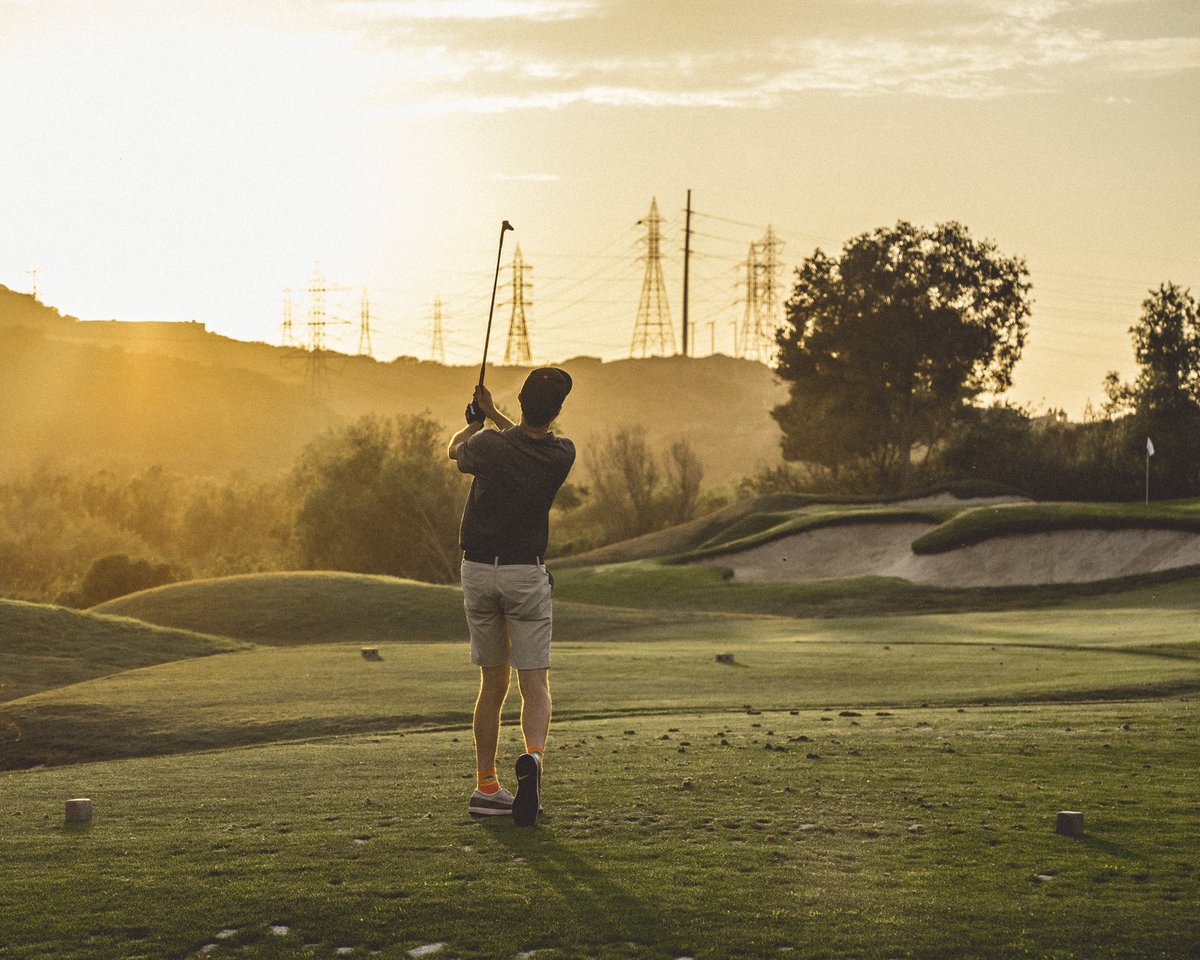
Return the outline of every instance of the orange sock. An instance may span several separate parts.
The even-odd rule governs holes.
[[[490,795],[499,791],[500,786],[495,769],[485,771],[477,771],[477,787],[478,791],[484,794]]]

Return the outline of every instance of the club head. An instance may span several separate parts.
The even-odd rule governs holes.
[[[508,220],[504,220],[502,223],[502,232],[515,229]]]

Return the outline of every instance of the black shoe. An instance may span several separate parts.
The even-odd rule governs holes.
[[[512,807],[513,822],[518,826],[525,827],[535,825],[540,809],[540,779],[541,767],[536,757],[528,752],[520,756],[516,762],[517,789]]]

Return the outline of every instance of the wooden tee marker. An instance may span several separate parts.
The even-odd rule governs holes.
[[[1084,832],[1084,813],[1076,811],[1059,811],[1056,818],[1056,833],[1068,836],[1081,836]]]
[[[364,659],[371,661],[380,661],[382,659],[377,647],[363,647],[361,650],[361,654]]]
[[[65,810],[65,819],[67,823],[77,823],[90,822],[92,818],[92,800],[88,798],[67,799]]]

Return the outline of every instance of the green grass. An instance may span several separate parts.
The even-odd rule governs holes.
[[[458,586],[441,586],[390,577],[326,572],[287,572],[236,576],[173,584],[133,594],[96,606],[92,612],[135,618],[144,622],[235,638],[256,644],[278,646],[347,642],[360,644],[444,642],[465,636],[462,594]],[[644,624],[688,622],[696,617],[687,611],[648,613],[600,610],[569,603],[556,604],[555,615],[561,626],[599,637]]]
[[[913,551],[919,554],[945,552],[985,541],[997,537],[1080,529],[1106,530],[1153,529],[1200,533],[1200,499],[1141,504],[1117,503],[1015,503],[971,508],[958,513],[913,542]]]
[[[338,947],[394,959],[423,944],[446,943],[438,958],[510,957],[537,948],[540,958],[913,957],[1184,957],[1200,938],[1200,861],[1197,857],[1194,779],[1183,775],[1200,749],[1195,702],[1163,702],[957,709],[907,708],[823,720],[817,712],[721,713],[561,722],[553,738],[545,788],[547,814],[536,831],[472,822],[464,814],[470,779],[469,744],[456,732],[358,737],[0,775],[5,868],[21,881],[0,895],[0,923],[9,960],[185,957],[213,944],[209,957],[333,957]],[[62,799],[90,795],[97,811],[89,827],[63,828]],[[1082,808],[1088,824],[1082,840],[1054,835],[1054,812]],[[510,733],[501,746],[509,761],[518,747]]]
[[[1200,690],[1200,611],[1104,610],[799,621],[784,618],[716,616],[675,623],[651,619],[602,640],[561,626],[556,644],[554,687],[560,717],[727,710],[748,705],[764,709],[933,703],[959,704],[1157,696]],[[0,763],[11,768],[235,746],[340,733],[468,725],[476,681],[463,632],[458,642],[381,645],[382,662],[365,661],[351,644],[259,648],[201,661],[181,661],[81,683],[0,706],[0,724],[14,732]],[[717,664],[717,653],[735,653],[736,667]]]
[[[416,946],[444,942],[436,960],[508,959],[535,949],[538,960],[696,957],[996,960],[1185,957],[1200,940],[1200,806],[1195,789],[1200,741],[1200,577],[1187,570],[1091,585],[944,591],[876,577],[797,584],[727,582],[718,568],[641,562],[558,568],[553,682],[555,700],[543,818],[536,830],[470,821],[464,807],[474,781],[470,713],[476,687],[458,590],[386,578],[314,573],[240,577],[159,588],[102,606],[138,620],[2,603],[6,666],[34,691],[0,705],[0,954],[4,960],[178,958],[407,957]],[[501,741],[502,780],[521,748],[514,691]],[[1055,811],[1083,809],[1088,832],[1070,840],[1052,832]],[[63,801],[88,795],[97,811],[90,826],[64,826]],[[55,639],[67,633],[75,666],[53,665]],[[730,521],[753,535],[753,509]],[[379,647],[381,662],[361,658],[362,644]],[[779,500],[760,511],[800,515]]]
[[[756,613],[798,617],[832,617],[1046,608],[1069,604],[1081,606],[1171,606],[1200,609],[1200,578],[1195,567],[1100,582],[993,588],[946,588],[917,584],[899,578],[861,577],[789,582],[743,582],[727,579],[721,567],[677,565],[644,561],[593,567],[567,568],[557,574],[556,595],[576,603],[665,610]]]
[[[223,638],[174,629],[166,629],[118,617],[94,615],[58,607],[0,599],[0,701],[13,700],[33,693],[131,669],[185,658],[206,656],[239,648],[243,646]]]

